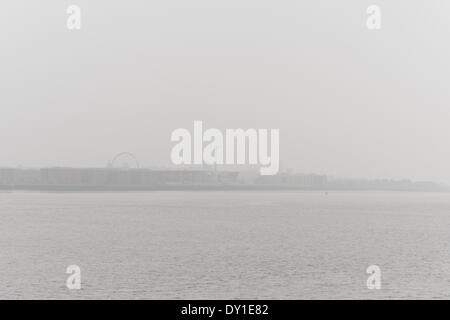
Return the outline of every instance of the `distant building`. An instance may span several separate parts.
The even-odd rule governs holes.
[[[280,173],[272,176],[259,176],[255,181],[256,184],[283,185],[287,185],[294,186],[302,188],[325,188],[327,184],[327,176],[323,175],[311,174],[298,174],[284,173]]]
[[[6,168],[0,168],[0,186],[11,186],[34,185],[38,185],[40,182],[40,174],[38,169],[28,169]]]
[[[8,168],[0,168],[0,185],[8,186],[14,184],[14,170],[16,169]]]
[[[40,180],[42,185],[53,186],[123,186],[127,187],[134,186],[146,187],[147,186],[170,185],[178,185],[189,184],[189,185],[202,184],[235,183],[238,175],[238,172],[223,172],[217,173],[212,171],[200,170],[161,170],[139,169],[127,169],[127,170],[111,168],[89,168],[85,169],[77,168],[46,168],[40,170]]]

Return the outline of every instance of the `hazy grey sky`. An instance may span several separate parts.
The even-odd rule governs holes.
[[[280,128],[280,160],[283,169],[353,177],[411,178],[417,180],[432,180],[450,183],[450,44],[450,1],[378,1],[194,0],[48,1],[31,1],[5,0],[0,3],[0,166],[103,166],[119,151],[132,151],[144,166],[170,164],[170,134],[175,128],[185,127],[192,130],[193,120],[203,120],[205,127],[228,128]],[[378,4],[382,11],[382,30],[370,31],[366,28],[366,9],[371,4]],[[70,32],[66,27],[66,9],[72,3],[82,8],[82,29]]]

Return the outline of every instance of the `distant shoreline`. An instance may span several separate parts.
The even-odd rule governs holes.
[[[241,185],[173,185],[137,186],[66,186],[32,185],[0,185],[0,191],[33,191],[56,192],[122,192],[145,191],[320,191],[324,192],[343,191],[387,191],[410,192],[426,192],[435,193],[444,192],[450,192],[447,188],[433,190],[427,189],[413,188],[409,189],[405,188],[336,188],[329,187],[315,188],[290,185],[249,185],[243,184]]]

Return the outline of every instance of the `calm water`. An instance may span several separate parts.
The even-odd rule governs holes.
[[[336,298],[450,298],[450,194],[385,192],[259,192],[154,192],[132,193],[0,193],[0,298],[14,298],[138,299],[186,298],[193,299],[265,298],[272,299]],[[66,267],[73,264],[81,266],[82,290],[66,289]],[[371,264],[379,265],[382,273],[382,290],[368,290],[366,268]]]

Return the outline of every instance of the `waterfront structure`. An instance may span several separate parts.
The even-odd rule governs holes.
[[[18,186],[27,185],[36,185],[40,184],[40,173],[39,169],[32,169],[10,168],[0,168],[0,186],[9,186],[20,185]]]
[[[31,170],[6,168],[0,168],[0,186],[17,186],[82,187],[138,187],[142,188],[149,187],[179,185],[231,184],[236,182],[238,176],[238,172],[219,172],[208,170],[155,170],[135,168],[131,169],[103,168],[84,168],[54,167]]]
[[[309,174],[298,174],[284,173],[280,173],[272,176],[261,176],[256,179],[254,183],[264,185],[295,186],[301,188],[325,188],[327,185],[327,175]]]

